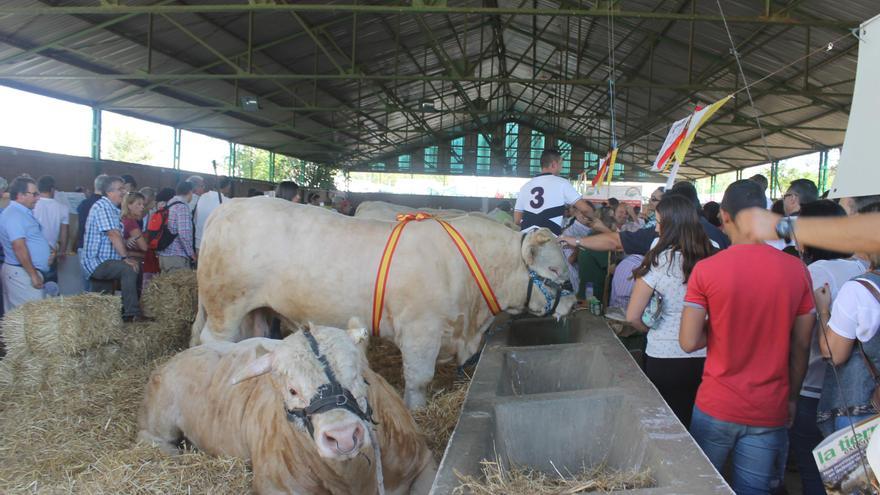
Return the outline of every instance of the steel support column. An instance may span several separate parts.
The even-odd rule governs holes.
[[[769,193],[772,198],[775,190],[779,189],[778,173],[779,165],[779,161],[773,161],[771,164],[770,176]]]
[[[270,152],[269,161],[269,182],[275,182],[275,172],[276,160],[276,156],[275,152]]]
[[[180,170],[181,141],[181,135],[182,133],[180,128],[174,128],[173,136],[173,168],[176,170]]]
[[[233,142],[229,142],[229,149],[228,170],[229,168],[228,177],[235,177],[236,153],[236,144]]]
[[[736,175],[735,173],[736,180],[741,180],[742,178],[742,174],[743,170],[741,168],[736,170]]]
[[[92,107],[92,121],[91,144],[91,156],[93,160],[100,160],[101,150],[101,133],[102,129],[101,110],[98,108]]]
[[[818,188],[820,195],[828,186],[827,182],[828,176],[828,150],[820,151],[819,161],[818,184]]]
[[[716,191],[717,179],[717,175],[714,174],[710,176],[710,197],[713,201],[715,199],[714,196]]]

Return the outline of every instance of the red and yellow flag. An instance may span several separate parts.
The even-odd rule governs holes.
[[[599,183],[604,179],[605,179],[606,184],[610,184],[613,174],[613,168],[616,160],[617,148],[610,150],[603,160],[600,166],[597,174],[593,179],[591,185],[595,187]]]
[[[734,95],[729,95],[720,100],[704,108],[697,108],[691,117],[687,127],[686,133],[674,152],[675,160],[680,163],[683,163],[687,152],[690,146],[701,126],[707,122],[711,116],[727,102]]]

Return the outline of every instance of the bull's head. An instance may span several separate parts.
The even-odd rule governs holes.
[[[365,356],[359,345],[369,337],[366,329],[351,321],[349,330],[311,325],[307,329],[288,336],[273,351],[265,353],[247,365],[234,379],[234,384],[269,372],[276,391],[281,397],[289,420],[294,427],[311,434],[320,455],[325,458],[340,460],[351,459],[370,446],[371,411],[367,398],[367,384],[362,375],[367,365]]]
[[[522,257],[529,273],[527,305],[526,310],[533,314],[547,316],[551,314],[558,319],[568,314],[576,302],[576,298],[571,288],[568,267],[561,248],[552,232],[544,227],[525,233],[522,242]]]

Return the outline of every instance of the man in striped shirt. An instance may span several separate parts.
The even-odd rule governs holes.
[[[178,184],[175,197],[168,202],[168,229],[175,237],[171,244],[165,249],[158,252],[160,271],[164,273],[180,269],[190,269],[196,258],[194,247],[194,228],[192,214],[188,205],[193,195],[193,183],[185,181]]]

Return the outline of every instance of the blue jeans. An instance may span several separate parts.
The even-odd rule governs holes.
[[[846,416],[838,416],[834,418],[834,430],[837,431],[843,428],[849,428],[851,424],[855,425],[864,420],[875,416],[875,414],[864,414],[866,415]]]
[[[819,399],[801,396],[798,399],[796,415],[793,424],[788,433],[792,452],[801,478],[804,495],[826,495],[812,451],[824,438],[816,423],[816,415]]]
[[[779,462],[786,455],[788,437],[785,427],[756,427],[719,420],[705,413],[695,406],[692,417],[690,431],[695,440],[717,470],[721,473],[728,458],[732,454],[732,475],[731,486],[738,495],[768,494],[779,485]]]

